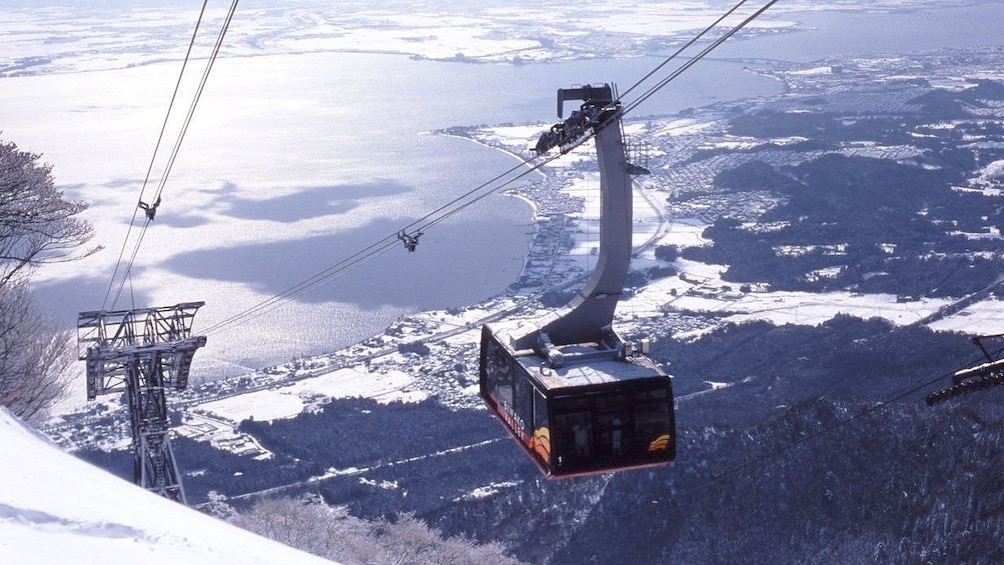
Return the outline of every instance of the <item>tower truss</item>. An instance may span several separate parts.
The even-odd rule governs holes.
[[[125,392],[129,410],[134,452],[134,479],[137,484],[170,499],[187,503],[170,441],[166,391],[170,389],[183,391],[187,386],[190,367],[195,351],[206,344],[206,336],[191,336],[191,325],[197,311],[205,302],[189,302],[172,306],[116,311],[81,312],[78,316],[78,357],[86,363],[87,399],[93,400],[100,395]]]

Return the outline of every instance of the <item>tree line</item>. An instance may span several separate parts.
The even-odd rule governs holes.
[[[485,563],[515,565],[520,562],[507,556],[504,547],[497,543],[479,544],[470,538],[462,536],[447,538],[411,513],[400,514],[390,518],[367,520],[353,517],[344,506],[329,506],[318,495],[307,495],[296,498],[276,498],[263,500],[243,511],[235,510],[223,495],[210,492],[210,502],[203,508],[206,512],[247,530],[287,545],[340,563],[353,564],[442,563],[475,565]]]

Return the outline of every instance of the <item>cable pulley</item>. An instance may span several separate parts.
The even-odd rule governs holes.
[[[1000,355],[1000,350],[993,354],[984,346],[983,340],[1004,337],[1000,335],[991,335],[987,336],[976,336],[972,338],[973,343],[979,348],[984,355],[986,362],[957,371],[952,376],[952,385],[927,396],[925,401],[930,406],[971,393],[996,386],[1004,385],[1004,359],[994,359],[995,355]]]

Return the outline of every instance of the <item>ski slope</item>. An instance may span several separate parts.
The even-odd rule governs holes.
[[[248,532],[151,493],[62,452],[41,435],[0,407],[0,518],[0,563],[61,564],[65,563],[114,565],[119,564],[305,564],[329,562]]]

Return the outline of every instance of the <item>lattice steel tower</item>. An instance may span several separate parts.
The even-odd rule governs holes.
[[[79,359],[86,361],[87,396],[90,401],[102,394],[126,392],[130,416],[134,455],[134,480],[140,486],[176,501],[187,503],[178,469],[170,443],[166,393],[167,389],[183,390],[187,387],[190,366],[195,350],[206,344],[206,336],[191,337],[191,325],[196,312],[205,302],[190,302],[173,306],[119,311],[81,312],[78,317],[78,343]]]

